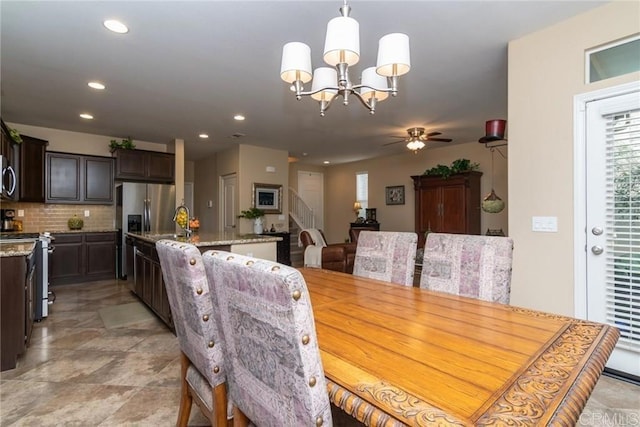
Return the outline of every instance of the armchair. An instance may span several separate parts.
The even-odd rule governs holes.
[[[336,244],[329,244],[323,247],[321,251],[321,267],[325,269],[352,274],[353,268],[355,257],[356,247],[356,243],[338,243]],[[308,231],[304,230],[299,234],[299,239],[302,246],[306,250],[308,246],[312,246],[316,244]],[[321,230],[319,231],[326,243],[326,238]]]

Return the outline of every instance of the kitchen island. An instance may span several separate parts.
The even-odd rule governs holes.
[[[156,242],[164,239],[190,243],[196,246],[202,252],[215,249],[276,261],[277,253],[276,244],[283,239],[279,236],[268,236],[252,234],[239,234],[235,232],[201,232],[192,234],[190,238],[170,232],[150,233],[128,232],[125,237],[126,251],[126,275],[129,289],[133,292],[173,331],[174,327],[159,260],[155,246]]]

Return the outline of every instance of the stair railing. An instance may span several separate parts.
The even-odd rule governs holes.
[[[289,187],[289,212],[291,217],[297,224],[300,229],[315,228],[316,223],[314,211],[303,201],[295,190]]]

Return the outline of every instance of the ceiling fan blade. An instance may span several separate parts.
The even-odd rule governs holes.
[[[386,146],[395,144],[405,142],[404,139],[402,140],[396,141],[388,143],[383,144],[382,146]]]
[[[442,142],[450,142],[453,140],[449,138],[435,138],[429,137],[425,139],[427,140],[425,141]]]
[[[434,132],[430,132],[426,134],[426,138],[427,136],[428,138],[434,136],[440,135],[443,133],[435,131]]]

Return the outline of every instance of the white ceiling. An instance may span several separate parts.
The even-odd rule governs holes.
[[[579,1],[350,1],[353,17],[360,22],[361,60],[350,73],[356,84],[363,69],[375,64],[378,38],[390,32],[405,32],[410,38],[412,67],[410,73],[400,78],[400,94],[381,103],[373,117],[354,98],[347,108],[339,100],[320,118],[318,103],[307,97],[298,102],[279,76],[282,45],[290,41],[301,41],[311,45],[313,66],[320,67],[327,21],[338,15],[342,1],[101,1],[1,1],[1,113],[4,121],[167,144],[177,137],[185,140],[187,160],[195,160],[239,142],[284,150],[311,163],[340,163],[408,151],[402,143],[383,147],[409,127],[420,126],[454,139],[454,144],[475,141],[484,134],[485,120],[507,117],[507,43],[606,2]],[[101,25],[105,18],[120,18],[131,30],[127,35],[112,34]],[[89,80],[100,80],[108,88],[99,93],[86,87]],[[96,118],[90,122],[79,119],[80,112],[90,112]],[[247,119],[243,123],[232,120],[235,113],[243,113]],[[211,135],[207,141],[197,138],[202,131]],[[231,137],[238,132],[247,135],[241,138]]]

